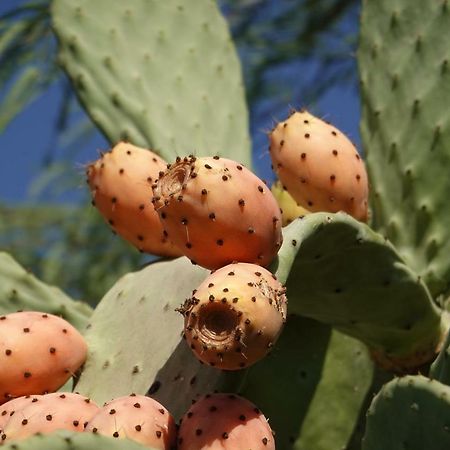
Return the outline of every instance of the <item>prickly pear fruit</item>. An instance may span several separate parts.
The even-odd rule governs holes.
[[[26,395],[54,392],[67,382],[72,375],[79,369],[86,359],[87,351],[87,346],[83,337],[73,326],[63,319],[50,314],[38,312],[17,312],[0,317],[0,353],[2,360],[0,367],[0,404],[13,398]]]
[[[204,267],[211,269],[216,269],[234,261],[249,262],[265,266],[271,262],[281,245],[281,216],[279,208],[273,195],[263,182],[249,170],[237,162],[217,157],[191,158],[179,159],[162,174],[153,187],[153,201],[168,236],[191,260]]]
[[[39,396],[11,417],[5,426],[1,437],[3,441],[9,442],[13,440],[19,440],[38,433],[46,434],[61,429],[83,432],[86,423],[99,411],[99,407],[89,399],[78,394],[72,393],[53,393]]]
[[[140,395],[135,395],[131,395],[118,398],[106,404],[89,422],[86,427],[86,431],[90,431],[96,433],[117,438],[126,438],[134,440],[142,444],[158,450],[170,450],[175,446],[176,440],[176,428],[174,420],[168,410],[154,399]]]
[[[339,130],[305,111],[295,112],[286,120],[278,124],[270,134],[270,153],[274,169],[282,183],[298,204],[313,212],[322,211],[334,212],[343,211],[362,221],[366,221],[368,214],[368,179],[364,163],[351,141]]]
[[[284,288],[269,271],[257,265],[246,263],[234,263],[217,270],[206,279],[180,309],[185,319],[185,337],[194,354],[204,363],[224,370],[238,370],[251,365],[265,356],[270,350],[281,332],[286,316],[287,301]]]
[[[298,218],[310,213],[307,209],[297,204],[296,202],[286,189],[285,190],[279,180],[272,185],[271,190],[279,205],[281,210],[282,218],[282,225],[285,226],[287,225],[297,218]]]
[[[143,252],[165,256],[178,256],[183,255],[164,235],[158,216],[150,202],[151,196],[151,186],[157,177],[159,172],[166,168],[166,164],[162,158],[150,151],[121,141],[109,152],[104,154],[96,161],[88,166],[86,171],[87,179],[92,195],[93,203],[115,232]]]
[[[179,430],[178,441],[178,450],[184,450],[275,450],[274,438],[270,427],[265,417],[256,406],[249,401],[234,394],[211,394],[203,397],[195,403],[182,418]]]
[[[0,431],[1,433],[8,421],[9,421],[10,417],[30,403],[37,401],[36,399],[40,398],[42,395],[28,395],[26,396],[22,396],[9,401],[3,404],[0,410]]]

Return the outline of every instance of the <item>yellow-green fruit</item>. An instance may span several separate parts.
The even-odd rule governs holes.
[[[273,194],[276,199],[281,210],[282,216],[282,225],[285,226],[287,225],[297,218],[305,215],[311,213],[307,209],[297,204],[288,191],[284,189],[280,181],[277,181],[272,185],[271,190]]]

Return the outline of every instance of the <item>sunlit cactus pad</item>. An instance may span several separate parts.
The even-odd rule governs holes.
[[[78,96],[92,118],[113,144],[123,138],[137,145],[153,148],[169,161],[177,155],[218,153],[239,159],[245,164],[250,163],[248,123],[240,66],[227,26],[214,1],[206,0],[187,2],[180,0],[132,0],[125,2],[112,2],[108,0],[54,0],[53,5],[53,22],[60,44],[60,64],[68,73],[77,91]]]
[[[450,48],[447,37],[450,26],[450,5],[447,0],[416,2],[396,0],[364,1],[358,57],[362,88],[362,116],[361,130],[372,186],[373,224],[394,243],[408,263],[424,279],[434,295],[448,293],[450,274],[450,210],[448,206],[450,153]]]
[[[411,356],[430,349],[430,357],[434,356],[435,348],[440,340],[444,329],[438,308],[434,305],[426,287],[420,278],[407,267],[392,245],[368,226],[343,213],[315,213],[296,220],[284,229],[284,241],[274,268],[279,279],[286,282],[289,301],[289,311],[316,319],[334,326],[339,330],[363,341],[374,350],[383,352],[388,358]]]

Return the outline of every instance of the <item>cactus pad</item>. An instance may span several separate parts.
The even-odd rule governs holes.
[[[345,333],[364,341],[374,352],[383,354],[388,362],[392,356],[392,362],[400,360],[400,366],[422,364],[421,358],[429,359],[435,352],[446,325],[441,322],[441,311],[435,306],[423,281],[405,264],[392,245],[369,227],[342,213],[332,214],[314,213],[297,220],[284,229],[284,242],[274,267],[281,282],[286,280],[290,312],[310,317],[333,326]],[[402,366],[390,370],[403,371]],[[296,275],[289,277],[289,271]]]
[[[271,426],[275,433],[277,448],[303,450],[328,450],[332,448],[346,448],[360,415],[362,405],[371,383],[373,366],[365,346],[357,341],[313,320],[297,316],[290,316],[283,332],[272,353],[259,363],[249,369],[239,393],[256,403],[270,420]]]
[[[450,446],[449,418],[450,414],[450,388],[440,383],[421,376],[408,376],[395,379],[384,386],[374,399],[367,413],[367,424],[362,446],[362,450],[397,450],[401,449],[416,450],[430,449],[437,450],[448,450]]]
[[[52,12],[53,23],[59,42],[59,61],[74,84],[79,98],[94,121],[113,144],[123,139],[136,145],[153,149],[167,160],[174,160],[176,155],[199,154],[218,154],[250,164],[250,157],[247,114],[240,65],[227,26],[214,1],[206,0],[187,2],[180,0],[130,0],[125,3],[106,0],[54,0]]]
[[[430,371],[430,377],[439,381],[447,385],[450,385],[450,330],[447,335],[446,339],[442,346],[441,350],[438,356],[431,366]]]
[[[84,370],[75,389],[100,404],[111,399],[132,393],[141,394],[147,393],[166,406],[175,417],[182,415],[195,397],[204,391],[213,391],[225,376],[221,371],[206,367],[200,364],[182,338],[183,318],[176,310],[207,275],[207,271],[191,264],[187,258],[183,257],[170,262],[157,262],[135,273],[128,274],[118,281],[99,303],[92,317],[85,336],[90,350]]]
[[[144,446],[128,439],[116,439],[97,434],[76,432],[60,431],[54,433],[37,435],[21,441],[8,443],[1,447],[5,450],[93,450],[153,450],[147,446]]]
[[[88,319],[92,312],[90,306],[84,303],[73,300],[56,287],[50,286],[40,281],[16,262],[9,254],[0,252],[0,314],[8,314],[19,310],[38,311],[49,313],[62,317],[80,330],[83,330],[87,323]]]
[[[450,35],[450,3],[446,0],[440,0],[418,3],[399,0],[366,1],[363,8],[358,56],[362,90],[362,116],[361,130],[373,192],[372,203],[374,227],[391,240],[405,260],[425,281],[433,295],[448,293],[450,288],[450,210],[448,206],[450,151],[450,88],[450,49],[448,42]]]

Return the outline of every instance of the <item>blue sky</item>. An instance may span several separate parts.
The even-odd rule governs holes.
[[[40,97],[12,122],[0,136],[0,153],[2,157],[0,165],[0,201],[12,204],[29,200],[30,187],[41,171],[44,156],[50,146],[56,145],[53,134],[53,128],[57,113],[58,100],[62,97],[60,86],[56,85]],[[348,135],[359,146],[360,140],[358,131],[360,112],[358,95],[355,88],[338,86],[329,90],[326,94],[314,108],[316,112],[324,116]],[[271,179],[269,156],[266,151],[267,145],[265,130],[270,129],[274,118],[283,119],[283,115],[274,111],[274,114],[258,123],[252,123],[252,131],[254,146],[254,167],[259,176],[267,179]],[[67,192],[57,199],[60,201],[76,201],[81,198],[83,186],[80,166],[95,158],[97,154],[97,149],[104,149],[107,145],[103,137],[98,132],[89,143],[82,148],[77,155],[73,170],[80,173],[80,181],[79,186],[75,186],[73,192]],[[0,0],[0,14],[16,4],[16,0]],[[285,116],[288,112],[289,105],[285,106]],[[309,67],[303,67],[303,71],[307,71]],[[305,105],[292,105],[297,107]],[[58,148],[54,154],[58,154]]]

